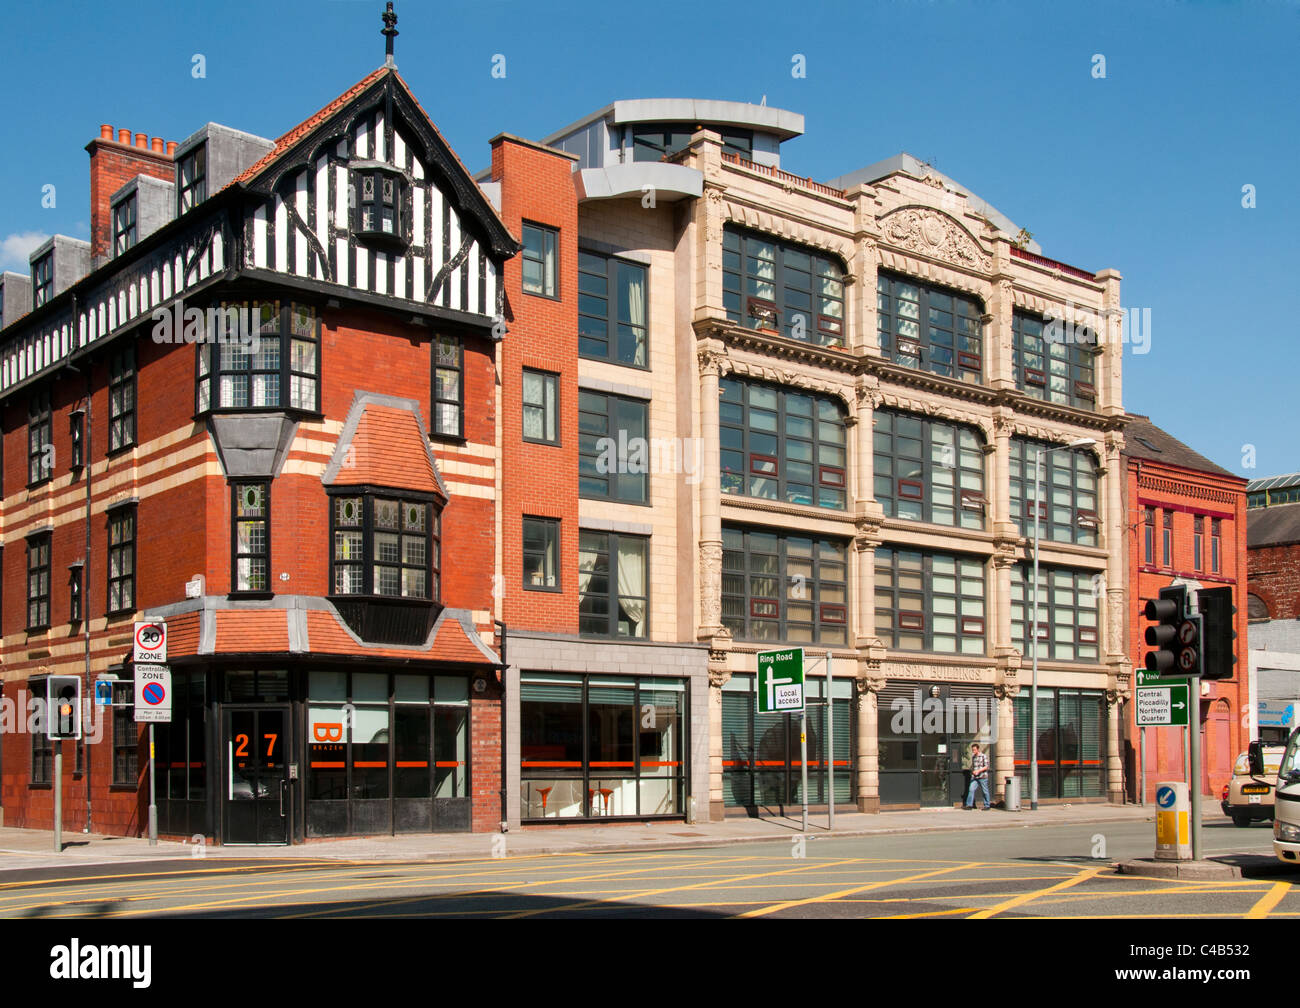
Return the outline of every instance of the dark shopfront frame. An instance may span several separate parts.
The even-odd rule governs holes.
[[[386,830],[323,834],[331,836],[397,835],[403,832],[469,832],[472,828],[474,679],[487,671],[484,667],[451,664],[423,665],[417,668],[400,661],[322,661],[267,662],[262,654],[255,660],[229,660],[218,666],[180,661],[173,664],[173,683],[186,676],[203,685],[203,703],[192,706],[187,721],[176,716],[165,731],[170,736],[187,723],[192,738],[196,725],[202,733],[201,748],[187,752],[203,756],[203,795],[196,796],[191,782],[198,761],[187,755],[185,773],[187,798],[171,799],[168,787],[173,769],[162,765],[170,749],[164,746],[164,726],[159,726],[158,783],[159,834],[189,838],[200,835],[219,843],[226,843],[225,799],[227,767],[223,728],[226,710],[288,708],[292,749],[287,761],[297,765],[296,778],[290,773],[286,805],[290,844],[304,843],[308,837],[307,803],[309,763],[309,673],[313,671],[382,673],[389,676],[388,709],[390,732],[395,718],[394,675],[414,675],[431,681],[435,675],[463,678],[466,684],[464,798],[435,799],[430,781],[431,828],[394,831],[398,817],[390,814]],[[251,693],[229,697],[234,680],[230,673],[255,673]],[[396,749],[390,737],[388,748],[388,804],[394,806],[393,774]],[[147,806],[148,777],[146,744],[141,769],[141,802]],[[445,807],[441,825],[435,810],[438,802],[463,803],[463,811]],[[435,705],[431,700],[428,708],[433,719]]]

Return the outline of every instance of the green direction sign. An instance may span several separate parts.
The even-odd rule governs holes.
[[[1189,708],[1188,685],[1184,683],[1155,686],[1138,687],[1135,691],[1136,707],[1136,723],[1139,727],[1158,726],[1187,726],[1189,722]]]
[[[757,656],[758,668],[757,713],[767,713],[804,710],[804,653],[802,648],[790,648],[777,651],[759,652]]]

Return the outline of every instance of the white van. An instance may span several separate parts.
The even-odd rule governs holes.
[[[1274,851],[1279,859],[1290,864],[1300,866],[1300,728],[1292,732],[1279,768],[1275,796],[1274,827]],[[1252,741],[1249,752],[1250,767],[1262,773],[1264,764],[1262,745]]]

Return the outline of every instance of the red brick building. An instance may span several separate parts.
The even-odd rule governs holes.
[[[33,256],[31,303],[8,297],[0,333],[0,425],[3,431],[3,702],[18,711],[52,673],[113,682],[113,709],[88,711],[85,743],[64,743],[63,818],[66,827],[138,835],[147,824],[147,753],[133,715],[131,647],[134,620],[166,620],[173,700],[172,723],[158,726],[157,781],[160,831],[230,843],[285,843],[323,836],[497,828],[503,817],[500,657],[494,639],[494,570],[499,548],[498,371],[506,266],[520,245],[389,63],[273,143],[211,122],[179,145],[105,128],[91,145],[92,245],[56,237]],[[6,725],[0,755],[4,823],[46,829],[52,825],[52,745],[43,735]]]
[[[1231,776],[1233,761],[1250,740],[1242,718],[1249,709],[1249,687],[1246,662],[1247,628],[1246,481],[1219,467],[1156,426],[1145,416],[1131,414],[1124,432],[1129,543],[1128,556],[1130,599],[1128,633],[1135,672],[1146,666],[1144,603],[1169,584],[1186,584],[1190,589],[1231,586],[1236,607],[1236,674],[1234,679],[1203,683],[1199,706],[1203,768],[1200,793],[1216,796]],[[1126,748],[1130,798],[1138,798],[1141,765],[1145,764],[1146,798],[1150,798],[1156,780],[1185,780],[1184,730],[1180,728],[1136,728],[1134,703],[1129,704]]]

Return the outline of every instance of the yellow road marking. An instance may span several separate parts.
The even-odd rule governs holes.
[[[800,865],[777,871],[750,874],[715,880],[708,880],[690,885],[645,890],[627,894],[628,900],[667,893],[703,888],[748,880],[811,870],[816,868],[853,863],[854,859],[844,859],[822,865],[815,862]],[[585,901],[558,907],[525,911],[507,915],[506,919],[513,919],[534,916],[561,911],[581,909],[594,905],[601,901]]]
[[[1082,871],[1075,876],[1046,889],[1023,894],[975,914],[967,919],[987,919],[995,915],[1028,903],[1036,899],[1071,887],[1091,879],[1104,869],[1104,865]]]
[[[1278,905],[1287,894],[1290,889],[1290,883],[1284,882],[1277,882],[1271,888],[1251,909],[1245,916],[1245,919],[1260,919],[1267,918],[1271,910]]]
[[[744,913],[741,917],[750,918],[760,916],[794,907],[829,901],[882,887],[915,881],[969,868],[978,867],[982,864],[977,862],[966,865],[960,865],[939,869],[891,880],[885,880],[820,896],[784,902]]]

